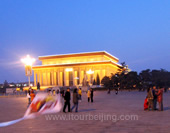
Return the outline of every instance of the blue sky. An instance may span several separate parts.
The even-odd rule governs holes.
[[[104,50],[119,58],[121,62],[125,61],[132,70],[140,72],[142,70],[150,68],[151,69],[158,69],[162,68],[170,71],[170,1],[168,0],[120,0],[1,0],[0,3],[0,83],[3,83],[5,79],[10,82],[14,82],[27,81],[25,74],[23,65],[20,61],[21,58],[28,54],[38,59],[38,56],[47,55],[71,53],[96,51],[100,51]]]

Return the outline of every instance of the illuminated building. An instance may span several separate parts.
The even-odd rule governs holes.
[[[39,60],[43,63],[41,64],[43,65],[33,66],[34,76],[34,85],[36,85],[38,81],[39,82],[41,86],[71,86],[82,85],[83,81],[88,81],[90,85],[91,84],[92,84],[95,79],[96,82],[96,78],[98,74],[101,81],[104,76],[110,76],[112,72],[113,74],[117,72],[121,67],[122,66],[118,64],[119,59],[113,56],[107,52],[105,51],[100,51],[98,52],[93,52],[79,53],[67,54],[57,55],[43,56],[39,56]]]

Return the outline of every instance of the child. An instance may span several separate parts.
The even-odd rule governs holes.
[[[90,100],[91,93],[90,90],[87,91],[88,103]]]
[[[148,110],[148,98],[146,97],[144,101],[144,110]]]

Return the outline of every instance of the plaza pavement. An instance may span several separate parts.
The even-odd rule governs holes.
[[[133,92],[129,92],[125,91],[121,92],[117,95],[112,91],[110,95],[105,91],[98,91],[94,93],[94,103],[88,103],[87,98],[85,92],[83,95],[82,101],[79,105],[79,112],[77,113],[71,112],[73,113],[64,113],[62,112],[54,114],[48,115],[43,115],[38,117],[34,119],[25,120],[10,126],[6,127],[0,128],[0,133],[170,133],[170,92],[164,94],[164,112],[154,111],[143,111],[143,103],[146,96],[146,92],[139,92],[135,91]],[[0,122],[4,122],[21,118],[24,114],[27,108],[27,99],[24,97],[12,97],[10,98],[0,98]],[[68,120],[59,120],[59,116],[66,118]],[[129,120],[131,116],[135,116],[136,119]],[[82,117],[82,116],[86,116],[86,119]],[[105,120],[101,119],[105,116]]]

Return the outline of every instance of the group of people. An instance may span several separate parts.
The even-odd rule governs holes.
[[[55,91],[56,90],[48,90],[48,94],[55,96],[56,95],[60,94],[64,99],[64,103],[63,112],[65,112],[67,105],[68,107],[68,112],[72,112],[75,107],[75,112],[78,112],[78,106],[79,100],[81,103],[82,97],[82,92],[81,88],[77,89],[76,87],[73,91],[73,95],[72,99],[73,101],[73,105],[71,109],[70,106],[70,101],[71,99],[70,88],[67,88],[66,92],[64,92],[64,90],[60,92],[59,90]],[[35,96],[35,94],[34,90],[30,87],[27,93],[28,103],[28,108],[29,106],[33,100]],[[89,103],[90,101],[93,102],[93,89],[88,89],[87,92],[87,97]]]
[[[145,98],[144,105],[144,110],[156,110],[163,111],[163,96],[164,88],[160,87],[156,88],[158,87],[155,86],[148,88],[147,93],[146,100]],[[158,102],[159,107],[157,110],[157,104]]]
[[[33,100],[35,96],[34,90],[31,88],[30,87],[27,93],[28,103],[28,107],[30,105]]]
[[[78,105],[79,101],[83,100],[82,99],[82,91],[80,87],[77,91],[77,89],[76,87],[73,91],[73,96],[72,101],[73,99],[73,105],[71,109],[70,107],[70,103],[71,97],[70,90],[68,87],[67,90],[63,97],[64,97],[64,103],[63,112],[65,112],[67,105],[68,107],[68,112],[72,112],[75,107],[75,112],[78,112]],[[87,89],[87,94],[88,102],[90,102],[90,99],[92,103],[93,101],[93,89],[89,89],[88,91]]]

